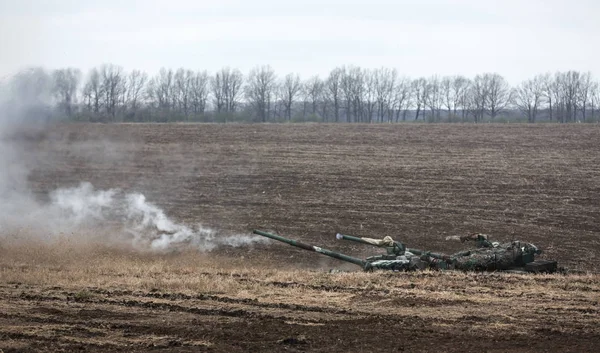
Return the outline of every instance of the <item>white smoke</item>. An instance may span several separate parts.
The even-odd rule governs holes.
[[[57,207],[63,217],[73,224],[80,224],[84,222],[99,221],[103,220],[107,212],[114,207],[114,198],[117,190],[99,191],[95,191],[93,187],[90,183],[84,182],[78,187],[74,188],[58,189],[50,193],[51,204]]]
[[[48,214],[59,214],[59,226],[61,230],[85,227],[97,228],[104,225],[121,228],[122,240],[129,241],[137,248],[165,251],[184,248],[192,248],[204,251],[209,251],[223,245],[235,247],[265,241],[262,237],[242,235],[222,235],[217,231],[199,224],[194,227],[175,222],[166,215],[162,209],[146,200],[144,195],[137,193],[124,193],[118,190],[95,190],[90,183],[84,182],[77,187],[58,189],[50,194],[50,203],[47,207]]]

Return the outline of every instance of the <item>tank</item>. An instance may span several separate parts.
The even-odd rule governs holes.
[[[366,271],[370,271],[375,269],[388,270],[408,270],[410,266],[411,261],[402,255],[390,254],[372,256],[364,260],[320,247],[307,244],[264,231],[258,230],[253,230],[254,234],[260,235],[271,239],[276,240],[301,249],[315,252],[340,260],[358,265]]]
[[[306,244],[298,241],[285,238],[278,235],[258,230],[254,230],[253,233],[259,235],[288,244],[289,245],[300,248],[305,250],[317,252],[324,255],[338,259],[343,261],[352,263],[362,267],[366,269],[367,265],[367,261],[339,253],[319,247]]]
[[[412,271],[428,269],[443,270],[478,271],[504,271],[528,273],[537,273],[541,272],[552,273],[557,271],[557,261],[551,260],[535,260],[535,256],[541,254],[541,250],[531,243],[515,241],[505,243],[493,242],[488,241],[489,236],[479,233],[475,233],[459,237],[449,237],[448,240],[473,241],[476,246],[472,248],[451,254],[408,248],[402,242],[396,241],[388,236],[381,239],[358,237],[338,233],[335,237],[339,240],[346,240],[386,249],[386,253],[374,255],[363,259],[354,257],[316,246],[310,245],[274,234],[254,229],[253,233],[272,239],[306,250],[315,252],[360,266],[365,271],[377,270]]]

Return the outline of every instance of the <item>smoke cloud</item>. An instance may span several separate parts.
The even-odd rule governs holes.
[[[81,182],[77,187],[59,188],[42,197],[29,189],[27,182],[29,173],[44,157],[29,140],[44,132],[52,122],[44,118],[49,95],[35,83],[44,82],[44,73],[38,70],[16,77],[7,89],[6,82],[0,82],[0,241],[9,237],[15,239],[33,237],[44,240],[51,240],[59,236],[75,237],[119,245],[129,244],[136,249],[164,252],[187,248],[209,251],[221,246],[241,246],[264,241],[263,237],[221,234],[218,230],[205,227],[200,224],[190,225],[179,223],[168,217],[162,209],[147,200],[143,194],[126,192],[118,189],[96,190],[91,183]]]
[[[262,237],[242,235],[225,235],[214,229],[199,225],[191,226],[176,222],[167,216],[161,208],[147,201],[144,195],[139,193],[126,193],[118,189],[96,190],[89,182],[82,182],[78,187],[62,188],[52,191],[49,195],[50,202],[42,205],[26,195],[13,193],[10,197],[3,197],[2,202],[9,206],[2,207],[2,216],[0,220],[0,236],[14,233],[34,234],[50,239],[59,235],[84,238],[94,240],[101,240],[113,244],[128,244],[136,249],[162,252],[192,248],[202,251],[210,251],[222,246],[237,247],[265,241]]]
[[[66,229],[74,227],[91,227],[96,228],[101,225],[113,224],[122,228],[122,240],[128,240],[137,248],[165,251],[189,247],[201,250],[209,251],[223,245],[232,246],[239,246],[251,244],[262,240],[261,238],[242,235],[224,236],[217,231],[199,224],[193,227],[173,221],[157,206],[147,201],[144,195],[137,193],[125,193],[117,189],[105,190],[95,190],[90,183],[84,182],[77,187],[54,190],[50,195],[51,202],[47,214],[59,214],[58,220],[60,221],[59,229]]]

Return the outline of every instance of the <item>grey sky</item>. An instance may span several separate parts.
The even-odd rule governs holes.
[[[340,65],[357,65],[367,68],[392,67],[411,77],[452,74],[474,75],[485,72],[498,72],[514,83],[538,73],[572,69],[591,72],[600,77],[600,20],[600,2],[592,0],[490,0],[336,1],[230,0],[210,1],[178,0],[0,0],[0,77],[27,66],[40,65],[50,68],[73,66],[85,71],[104,62],[118,64],[128,70],[138,68],[153,74],[161,67],[200,69],[212,72],[224,66],[236,67],[245,72],[257,65],[270,64],[280,76],[294,71],[305,77],[318,74],[324,77],[334,67]]]

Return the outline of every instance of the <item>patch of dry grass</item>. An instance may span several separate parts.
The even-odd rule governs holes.
[[[4,245],[0,250],[0,308],[19,318],[21,307],[36,311],[36,306],[61,305],[63,313],[92,306],[139,315],[145,304],[150,308],[171,307],[184,313],[190,320],[199,318],[190,313],[204,310],[231,313],[249,313],[255,317],[278,317],[287,325],[307,328],[352,320],[421,320],[437,330],[468,330],[472,336],[499,337],[509,335],[532,336],[544,331],[567,336],[574,334],[590,336],[600,334],[600,276],[595,274],[561,275],[529,275],[490,273],[435,272],[431,271],[407,273],[373,272],[350,272],[330,273],[323,270],[309,270],[277,269],[277,263],[250,264],[242,257],[225,257],[219,254],[190,252],[174,254],[155,254],[112,248],[95,244],[58,243],[27,243]],[[145,344],[163,344],[170,341],[159,336],[144,337]],[[230,316],[215,318],[208,314],[201,320],[227,322],[239,320]],[[4,334],[17,335],[23,328],[17,325]],[[110,338],[111,342],[132,343],[130,338]],[[17,299],[30,301],[19,301],[19,308],[13,308]],[[206,346],[212,344],[207,341],[197,343]],[[79,306],[73,307],[68,301],[74,301]],[[127,307],[128,302],[135,303],[135,307]]]
[[[355,272],[332,273],[310,270],[279,270],[276,265],[250,264],[241,258],[192,251],[174,254],[152,254],[108,247],[97,244],[58,241],[54,243],[27,243],[4,245],[0,251],[0,283],[61,287],[82,290],[90,288],[119,289],[184,293],[189,294],[206,293],[248,298],[275,299],[279,301],[320,305],[368,307],[374,310],[379,306],[387,310],[394,306],[405,306],[401,300],[424,301],[424,305],[433,307],[454,303],[476,306],[503,305],[513,300],[530,299],[546,301],[553,306],[597,303],[600,297],[600,277],[594,274],[574,275],[524,275],[499,273],[425,272],[403,273],[377,272],[373,273]],[[531,304],[531,300],[525,300],[524,306]]]

